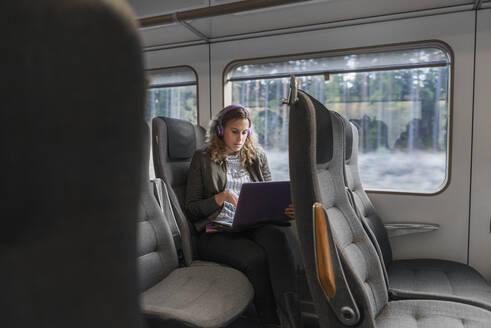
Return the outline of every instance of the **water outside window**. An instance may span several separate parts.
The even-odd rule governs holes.
[[[409,50],[413,55],[401,55],[409,65],[399,69],[393,66],[396,56],[384,55],[391,60],[391,68],[380,70],[382,63],[373,53],[368,56],[358,56],[365,61],[359,64],[353,56],[345,56],[352,65],[365,68],[367,62],[376,62],[377,70],[373,71],[352,72],[329,74],[302,75],[297,77],[299,87],[317,99],[329,109],[336,111],[345,116],[358,127],[360,136],[359,158],[360,172],[364,186],[368,189],[430,193],[437,192],[446,182],[449,104],[449,68],[446,56],[441,49],[419,50]],[[281,76],[274,78],[266,78],[268,71],[262,71],[261,78],[247,79],[242,68],[239,79],[229,79],[232,87],[232,102],[242,104],[250,108],[255,131],[260,143],[267,153],[274,180],[288,180],[288,107],[281,104],[281,99],[287,97],[289,86],[289,78],[277,70],[273,73]],[[414,63],[413,56],[426,63],[431,62],[430,67],[411,67]],[[335,62],[337,66],[342,66],[338,55]],[[299,66],[305,66],[305,60],[297,62]],[[260,68],[247,65],[249,71]],[[289,60],[288,65],[293,67],[295,61]],[[269,65],[269,73],[273,66]]]

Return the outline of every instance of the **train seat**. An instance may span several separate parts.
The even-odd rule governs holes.
[[[247,278],[237,270],[223,266],[210,264],[190,265],[179,267],[178,257],[169,225],[162,212],[153,193],[153,184],[149,181],[148,172],[144,178],[141,194],[137,222],[137,260],[139,276],[139,285],[141,294],[140,301],[141,309],[150,327],[224,327],[241,315],[250,303],[253,296],[253,288]],[[144,148],[148,163],[149,149],[149,142],[144,142]]]
[[[450,261],[435,259],[425,259],[393,260],[391,247],[386,229],[364,189],[359,175],[358,158],[358,130],[353,123],[345,123],[345,130],[346,136],[345,169],[346,183],[351,193],[355,210],[364,225],[365,229],[371,231],[372,241],[380,250],[381,261],[387,271],[389,286],[392,296],[402,298],[421,298],[424,294],[428,297],[444,297],[458,301],[478,305],[491,311],[491,287],[484,278],[474,269],[467,265]]]
[[[153,153],[155,173],[156,177],[164,179],[173,189],[176,194],[182,208],[184,208],[184,202],[187,178],[187,173],[193,155],[196,149],[201,148],[204,144],[206,131],[202,127],[183,120],[164,117],[156,117],[152,120],[153,146]]]
[[[170,187],[168,191],[172,206],[182,237],[182,246],[185,260],[188,265],[194,260],[198,258],[194,235],[195,230],[184,214],[185,193],[187,180],[187,172],[189,168],[191,160],[195,150],[203,146],[205,138],[205,130],[201,127],[193,124],[187,121],[164,117],[155,117],[152,121],[152,144],[155,173],[156,177],[162,179],[166,185]]]
[[[298,90],[298,100],[291,100],[290,107],[289,140],[290,171],[293,201],[295,207],[298,232],[310,287],[320,320],[321,327],[346,327],[350,326],[374,328],[397,327],[429,327],[433,328],[470,327],[491,327],[491,312],[478,307],[460,303],[436,300],[390,300],[383,268],[376,250],[353,209],[346,193],[343,174],[344,166],[344,121],[339,114],[329,111],[318,102],[314,103],[306,93]]]

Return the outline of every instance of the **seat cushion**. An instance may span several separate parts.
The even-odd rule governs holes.
[[[221,327],[231,322],[243,312],[251,301],[254,293],[252,286],[245,276],[237,270],[223,266],[207,265],[196,266],[180,268],[173,271],[162,281],[143,293],[141,297],[142,312],[146,315],[170,321],[182,321],[186,326],[205,327]]]
[[[402,301],[395,301],[389,302],[375,319],[375,327],[380,328],[487,328],[491,327],[491,312],[487,311],[483,309],[465,304],[444,301],[422,300],[406,300]]]
[[[439,295],[461,298],[463,301],[470,300],[474,304],[482,307],[491,310],[491,287],[483,277],[474,269],[464,264],[450,261],[430,259],[420,259],[416,260],[401,260],[393,261],[389,266],[387,270],[389,278],[390,290],[401,291],[404,296],[408,292]]]

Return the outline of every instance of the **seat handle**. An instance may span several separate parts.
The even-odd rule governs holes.
[[[356,325],[360,319],[360,312],[353,297],[346,279],[336,246],[332,237],[331,228],[327,214],[325,209],[321,203],[317,202],[313,204],[314,252],[315,250],[316,277],[331,308],[336,315],[339,321],[345,325],[350,326]]]
[[[291,105],[296,102],[297,102],[298,98],[298,83],[294,75],[290,75],[290,80],[289,93],[287,98],[283,98],[282,100],[282,104]]]

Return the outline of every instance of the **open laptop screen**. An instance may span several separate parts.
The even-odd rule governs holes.
[[[290,181],[273,181],[271,182],[262,182],[244,183],[242,186],[237,206],[233,220],[214,221],[214,223],[222,226],[229,227],[233,230],[242,229],[246,227],[269,222],[287,222],[290,218],[284,214],[284,210],[291,204],[290,185]]]

